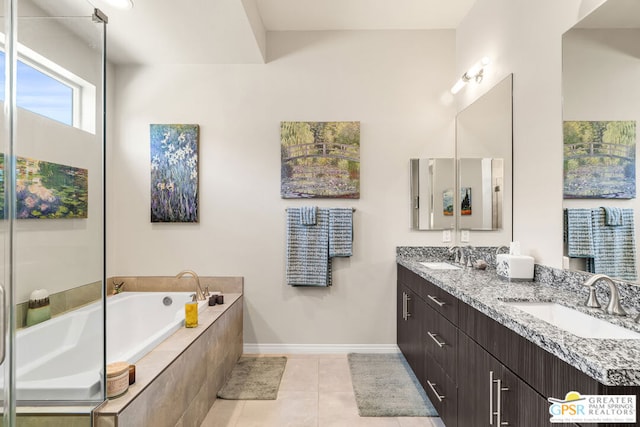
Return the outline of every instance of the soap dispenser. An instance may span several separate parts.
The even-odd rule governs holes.
[[[31,326],[50,319],[51,317],[51,310],[48,290],[43,289],[35,289],[30,295],[27,312],[26,321],[26,326]]]

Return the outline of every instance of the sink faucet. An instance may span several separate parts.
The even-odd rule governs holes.
[[[502,252],[504,252],[507,254],[509,254],[510,248],[506,246],[502,245],[502,246],[497,247],[496,252],[495,251],[496,256]]]
[[[197,300],[205,300],[208,295],[208,289],[206,293],[202,290],[199,279],[199,277],[194,271],[190,270],[186,270],[182,271],[176,275],[176,279],[180,279],[181,278],[185,275],[190,275],[195,279],[196,285],[196,291],[195,295]]]
[[[595,284],[602,279],[608,283],[610,291],[610,297],[608,305],[604,310],[607,313],[615,315],[624,316],[628,315],[622,307],[620,303],[619,292],[617,285],[609,276],[602,274],[596,274],[583,283],[583,285],[588,287],[590,292],[587,300],[584,304],[588,307],[597,308],[601,307],[597,299],[595,291]]]
[[[455,255],[454,261],[455,263],[459,263],[460,261],[461,248],[458,246],[453,246],[449,248],[449,253],[454,253]]]
[[[473,251],[473,246],[469,245],[468,245],[463,249],[466,249],[466,253],[467,257],[466,264],[467,267],[472,267],[473,265],[472,257]],[[461,262],[464,266],[464,262],[462,259]]]

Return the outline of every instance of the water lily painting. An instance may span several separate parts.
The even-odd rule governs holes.
[[[199,129],[198,125],[186,124],[150,124],[151,160],[151,222],[198,222],[198,139]]]
[[[88,218],[88,170],[80,168],[21,157],[16,157],[16,219],[50,219],[73,218]],[[1,154],[0,159],[0,181],[4,179],[5,156]],[[4,219],[4,191],[0,200],[0,214]],[[4,188],[4,182],[0,182],[0,188]]]

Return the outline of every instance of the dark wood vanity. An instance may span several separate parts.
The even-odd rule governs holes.
[[[638,410],[640,386],[605,386],[547,351],[494,320],[402,265],[398,265],[397,284],[397,343],[447,427],[502,426],[534,427],[577,424],[551,424],[548,397],[563,398],[567,392],[575,390],[584,395],[636,395],[636,414]],[[593,426],[622,427],[634,424],[583,424],[589,427]]]

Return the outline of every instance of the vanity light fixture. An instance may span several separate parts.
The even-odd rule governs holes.
[[[458,93],[469,81],[473,80],[477,83],[479,83],[483,80],[484,68],[490,63],[490,59],[487,57],[483,57],[480,61],[473,65],[469,70],[465,72],[462,76],[455,84],[451,89],[451,93],[454,94]]]

